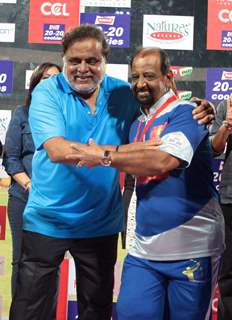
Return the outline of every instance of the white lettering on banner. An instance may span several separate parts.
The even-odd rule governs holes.
[[[7,78],[7,74],[3,73],[1,74],[0,75],[0,83],[2,84],[6,82]]]
[[[211,99],[214,101],[219,100],[217,101],[228,100],[230,95],[228,94],[212,94]]]
[[[225,23],[230,22],[232,22],[232,10],[224,9],[220,11],[218,15],[220,21]]]
[[[228,81],[220,82],[221,81],[216,81],[215,83],[214,81],[214,86],[212,90],[215,91],[219,92],[220,91],[227,92],[228,90],[232,90],[232,88],[230,88],[230,85]]]
[[[120,37],[122,36],[124,32],[124,28],[122,27],[109,27],[108,30],[103,30],[102,26],[98,26],[98,28],[102,30],[107,37]]]
[[[49,2],[46,2],[41,5],[41,10],[42,14],[48,16],[52,15],[57,16],[67,16],[71,15],[67,12],[67,4],[63,3],[65,4],[58,3],[58,2],[53,4]]]
[[[0,86],[0,92],[2,93],[6,92],[7,88],[5,85],[4,86]]]

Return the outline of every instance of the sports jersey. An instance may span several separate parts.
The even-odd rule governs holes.
[[[62,163],[54,163],[50,160],[46,151],[43,147],[44,142],[53,137],[63,137],[68,140],[87,143],[91,137],[99,144],[109,144],[116,145],[126,143],[128,139],[130,126],[138,110],[138,106],[133,97],[128,83],[111,77],[105,76],[101,84],[96,103],[96,114],[91,114],[89,106],[70,88],[62,73],[39,84],[33,92],[29,115],[29,120],[36,149],[32,165],[32,184],[29,199],[24,214],[24,230],[35,232],[54,237],[63,238],[77,238],[103,236],[119,232],[123,225],[123,213],[120,188],[119,187],[117,170],[113,168],[95,167],[90,170],[84,167],[80,168]]]
[[[218,196],[213,184],[213,176],[211,168],[212,158],[207,129],[195,121],[192,116],[194,105],[188,102],[179,100],[174,98],[170,104],[166,101],[175,95],[170,90],[151,108],[148,116],[143,114],[133,123],[130,133],[130,140],[147,140],[157,135],[161,137],[162,143],[159,149],[183,161],[182,167],[160,176],[146,177],[137,177],[137,184],[136,188],[137,198],[135,241],[134,247],[130,250],[130,254],[141,258],[153,260],[177,260],[195,257],[204,257],[222,254],[224,239],[224,229],[223,220],[218,202]],[[143,136],[144,128],[157,111],[158,113]],[[160,112],[159,111],[165,103],[168,105]]]

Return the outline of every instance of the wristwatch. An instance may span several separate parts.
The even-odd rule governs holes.
[[[109,150],[105,150],[104,153],[103,158],[101,160],[101,165],[104,166],[110,166],[112,162],[111,156],[111,152]]]

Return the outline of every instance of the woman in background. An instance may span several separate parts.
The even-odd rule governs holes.
[[[3,165],[6,171],[11,176],[11,183],[8,192],[9,196],[8,201],[8,216],[12,237],[12,245],[13,253],[12,266],[11,289],[12,295],[13,297],[16,287],[18,270],[18,266],[21,250],[22,234],[23,212],[28,198],[28,194],[30,190],[30,184],[32,159],[35,149],[28,121],[28,113],[31,100],[32,91],[39,82],[61,72],[61,67],[55,64],[46,62],[37,67],[32,74],[30,81],[28,95],[24,106],[19,106],[15,111],[10,122],[6,135],[3,158]]]

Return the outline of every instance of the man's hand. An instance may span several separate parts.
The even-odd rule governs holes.
[[[73,143],[70,145],[73,150],[73,153],[66,155],[66,159],[74,161],[76,160],[77,161],[76,166],[79,167],[85,166],[90,168],[101,165],[101,159],[103,158],[104,154],[104,150],[92,140],[91,139],[87,145],[77,143]]]
[[[227,120],[223,121],[223,125],[227,128],[227,130],[231,132],[232,130],[232,95],[230,95],[229,99],[227,101],[227,108],[226,119]]]
[[[215,118],[215,110],[212,104],[208,103],[210,102],[204,99],[200,99],[196,97],[194,97],[189,101],[194,102],[198,105],[197,106],[193,111],[193,118],[195,119],[201,124],[209,125]]]
[[[133,152],[139,151],[143,152],[145,150],[153,150],[157,149],[162,142],[158,136],[154,138],[143,142],[133,142],[129,144],[125,145],[120,145],[117,151],[116,150],[116,146],[112,146],[97,145],[94,140],[90,139],[87,145],[78,143],[71,143],[70,146],[72,148],[72,152],[66,155],[67,162],[68,161],[76,162],[77,167],[85,166],[90,168],[101,165],[103,161],[101,161],[104,156],[104,151],[109,150],[112,152]]]

